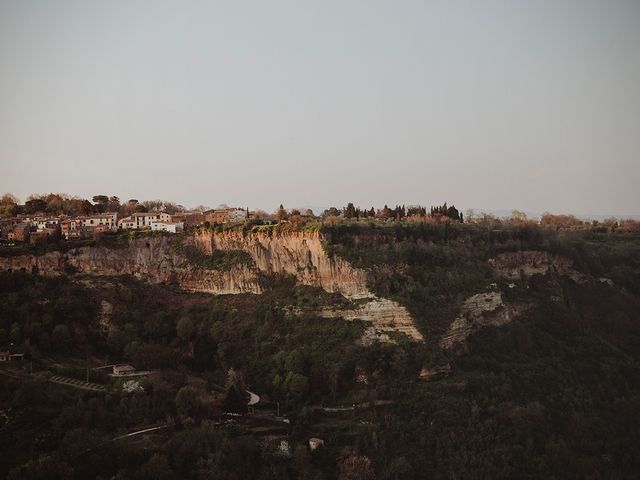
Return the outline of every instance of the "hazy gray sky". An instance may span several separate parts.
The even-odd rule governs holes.
[[[29,193],[65,192],[87,196],[100,193],[145,199],[171,199],[187,205],[222,203],[272,209],[282,202],[285,206],[361,204],[454,202],[458,207],[515,208],[537,211],[631,214],[640,212],[640,6],[638,0],[372,1],[131,1],[0,1],[0,192],[12,192],[24,200]]]

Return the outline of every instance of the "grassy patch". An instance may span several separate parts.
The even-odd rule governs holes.
[[[240,250],[232,250],[228,251],[214,250],[210,255],[203,252],[195,246],[184,246],[183,253],[190,264],[197,267],[211,270],[228,271],[237,266],[249,266],[254,265],[253,259],[247,252]]]

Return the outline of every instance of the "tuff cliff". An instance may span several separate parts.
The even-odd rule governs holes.
[[[338,292],[349,298],[364,298],[373,296],[366,287],[366,273],[362,270],[354,268],[346,261],[341,258],[328,256],[323,247],[324,238],[318,232],[290,232],[282,234],[260,232],[244,235],[237,231],[218,233],[204,231],[194,235],[193,243],[208,254],[216,250],[242,250],[248,252],[260,271],[269,274],[288,274],[295,275],[301,284],[320,287],[329,292]]]
[[[545,251],[539,251],[529,250],[524,251],[505,253],[499,255],[489,260],[488,262],[498,275],[508,279],[515,280],[523,277],[527,278],[537,274],[543,275],[550,272],[564,275],[569,277],[578,283],[583,283],[588,280],[587,276],[573,268],[573,261],[566,257],[549,253]]]
[[[28,255],[0,257],[0,270],[36,272],[43,275],[60,275],[64,273],[74,272],[90,275],[108,276],[129,275],[155,283],[175,284],[186,290],[206,292],[218,294],[239,293],[257,293],[261,291],[256,267],[242,265],[234,266],[226,271],[211,270],[190,265],[187,259],[173,248],[169,237],[161,236],[133,238],[125,248],[109,248],[101,246],[72,249],[67,252],[54,251],[41,255]]]
[[[318,313],[324,317],[338,317],[348,320],[361,320],[371,324],[362,338],[362,343],[367,344],[374,340],[392,341],[387,333],[399,331],[415,341],[422,341],[423,337],[406,308],[394,301],[375,297],[367,287],[367,276],[365,271],[354,267],[340,257],[327,255],[322,244],[328,239],[316,232],[289,232],[284,234],[254,233],[247,235],[234,231],[219,233],[204,231],[193,236],[193,243],[208,254],[216,250],[241,250],[249,252],[259,271],[270,274],[294,274],[300,283],[321,288],[330,292],[338,292],[348,298],[370,300],[354,310],[324,310]]]
[[[440,340],[440,344],[444,349],[451,350],[457,353],[463,353],[467,351],[467,341],[468,337],[483,328],[489,326],[502,326],[508,324],[516,317],[532,306],[525,303],[511,303],[505,302],[501,292],[497,290],[497,286],[493,283],[488,291],[476,294],[466,299],[461,308],[460,313],[451,324],[448,331]],[[515,252],[502,253],[487,261],[498,278],[515,281],[520,280],[526,280],[533,276],[538,275],[554,274],[567,277],[579,284],[583,284],[591,280],[588,276],[574,269],[572,259],[559,255],[555,255],[545,251],[528,250]],[[552,301],[561,301],[562,289],[558,286],[557,296],[553,289],[549,289],[555,294],[548,297]],[[612,285],[611,279],[602,278],[597,280]],[[556,281],[550,281],[549,285],[558,285]],[[516,283],[511,283],[508,288],[514,288]]]
[[[501,326],[510,322],[513,316],[510,306],[505,305],[500,291],[492,291],[476,294],[465,300],[460,313],[452,323],[448,331],[441,339],[440,344],[444,349],[457,351],[455,352],[459,353],[467,352],[467,338],[474,333],[482,328],[489,326]]]
[[[333,312],[324,316],[342,317],[347,320],[359,319],[372,324],[365,334],[366,339],[389,340],[388,332],[402,332],[417,341],[423,340],[406,308],[390,300],[376,298],[367,287],[366,271],[355,268],[340,257],[327,255],[323,247],[324,237],[319,232],[263,232],[245,233],[238,231],[215,232],[205,230],[181,237],[153,236],[133,238],[123,248],[110,248],[102,246],[76,248],[65,252],[50,252],[40,256],[26,255],[0,258],[0,270],[37,272],[44,275],[56,275],[73,272],[89,275],[114,276],[127,274],[151,282],[177,285],[186,290],[220,294],[261,293],[260,274],[292,274],[302,284],[319,287],[330,292],[336,292],[352,299],[369,299],[359,309]],[[254,265],[238,264],[226,270],[216,270],[193,264],[185,253],[172,242],[179,238],[183,246],[192,246],[209,255],[216,251],[243,251],[249,253]]]
[[[65,253],[58,251],[49,252],[43,255],[28,255],[0,257],[0,269],[5,270],[36,272],[45,275],[55,275],[76,271],[84,274],[108,276],[129,274],[152,282],[177,284],[186,289],[217,293],[259,293],[261,289],[258,280],[258,273],[295,275],[300,283],[320,287],[330,292],[338,292],[349,298],[364,298],[373,296],[366,287],[366,275],[364,271],[354,268],[342,258],[328,256],[323,249],[321,234],[317,233],[294,232],[283,234],[252,233],[244,235],[240,232],[234,231],[219,233],[204,231],[192,235],[181,237],[182,244],[194,246],[206,254],[212,254],[214,250],[228,251],[239,250],[248,252],[256,265],[235,265],[227,271],[212,270],[202,266],[192,265],[186,255],[172,244],[172,238],[167,236],[155,236],[132,238],[124,248],[112,248],[101,246],[75,248]]]

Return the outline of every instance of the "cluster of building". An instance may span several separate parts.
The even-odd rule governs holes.
[[[8,350],[6,351],[0,351],[0,362],[21,361],[25,358],[23,353],[12,353]]]
[[[151,212],[135,213],[123,218],[118,218],[118,212],[113,212],[71,217],[67,216],[50,216],[42,214],[30,215],[18,215],[14,217],[0,219],[0,234],[2,238],[11,241],[38,244],[49,239],[56,240],[62,238],[68,240],[73,239],[94,238],[106,232],[116,232],[120,230],[139,230],[162,231],[173,233],[178,233],[189,227],[201,225],[205,223],[239,223],[249,218],[250,214],[248,210],[237,208],[212,209],[204,212],[184,212],[173,214],[162,212]]]

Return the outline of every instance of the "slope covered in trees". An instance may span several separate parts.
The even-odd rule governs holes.
[[[549,228],[527,222],[498,223],[358,222],[322,226],[327,253],[340,256],[366,271],[370,290],[407,306],[425,337],[425,343],[408,342],[359,344],[364,324],[320,317],[323,308],[353,308],[353,304],[339,295],[297,285],[293,277],[266,277],[262,295],[214,296],[190,293],[126,278],[42,277],[26,273],[0,273],[0,343],[28,354],[22,366],[0,369],[0,451],[0,475],[10,478],[207,478],[215,473],[218,478],[634,478],[640,467],[638,424],[640,419],[640,237],[632,231],[591,228]],[[463,353],[443,348],[440,341],[462,309],[466,299],[489,288],[498,292],[512,315],[508,323],[474,330]],[[86,368],[123,362],[157,373],[128,386],[90,369],[91,380],[105,386],[103,393],[46,382],[54,374],[85,381]],[[509,278],[489,260],[523,252],[542,252],[546,255],[512,257],[567,259],[546,269],[520,263]],[[254,413],[245,416],[248,389],[262,397]],[[163,427],[152,433],[116,440],[126,433],[152,426]],[[310,437],[323,438],[325,446],[311,453],[306,444]],[[279,442],[286,439],[291,448],[280,451]],[[225,411],[244,415],[224,418]],[[275,419],[280,412],[290,423]]]

